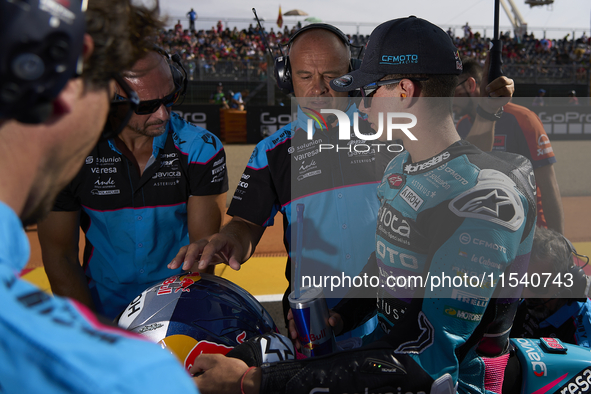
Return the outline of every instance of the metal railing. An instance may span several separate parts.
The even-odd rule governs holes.
[[[581,64],[574,63],[569,65],[532,65],[526,64],[520,65],[512,64],[503,66],[503,70],[506,76],[510,77],[517,83],[550,84],[589,84],[589,67]]]

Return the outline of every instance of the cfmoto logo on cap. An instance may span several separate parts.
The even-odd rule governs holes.
[[[408,54],[406,55],[382,55],[380,64],[385,64],[394,65],[414,63],[418,63],[418,55],[414,54]]]

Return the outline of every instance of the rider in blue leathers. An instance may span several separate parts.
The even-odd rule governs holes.
[[[374,311],[378,312],[383,337],[366,346],[317,358],[258,365],[256,348],[248,344],[236,348],[227,355],[245,360],[245,380],[261,392],[381,392],[452,392],[475,393],[498,392],[502,379],[491,381],[490,376],[501,376],[509,355],[509,333],[521,289],[502,282],[503,277],[519,276],[526,272],[535,223],[535,185],[531,163],[521,156],[506,153],[492,154],[483,152],[458,136],[451,115],[451,101],[462,67],[457,52],[444,30],[414,16],[386,22],[375,29],[370,38],[361,68],[330,82],[334,90],[360,90],[364,100],[360,108],[374,129],[386,124],[389,113],[414,116],[418,121],[411,131],[416,140],[407,134],[402,135],[405,151],[390,162],[377,190],[380,206],[376,223],[375,254],[367,263],[363,273],[380,280],[373,290],[355,288],[334,310],[333,325],[337,333],[353,328]],[[225,363],[236,365],[235,361],[225,361],[216,356],[200,356],[195,360],[194,371],[204,370],[212,375]],[[247,365],[259,366],[248,372]]]

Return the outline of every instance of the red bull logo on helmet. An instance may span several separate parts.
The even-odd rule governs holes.
[[[247,332],[243,331],[236,337],[236,342],[238,342],[240,344],[244,343],[244,342],[246,338],[246,333]]]
[[[180,279],[180,286],[175,289],[175,293],[179,291],[186,292],[190,292],[190,286],[196,282],[201,279],[201,277],[199,273],[189,273],[189,274],[181,276],[180,275],[179,281]]]
[[[219,344],[205,340],[199,341],[186,335],[176,334],[164,338],[158,343],[177,357],[187,370],[190,370],[194,362],[195,358],[201,354],[219,354],[226,355],[233,347]]]
[[[184,275],[176,275],[164,280],[160,286],[157,291],[157,295],[165,295],[170,294],[174,291],[175,293],[180,291],[185,292],[190,292],[190,286],[202,278],[199,273],[192,273],[190,272]],[[176,284],[178,279],[178,286],[174,284]]]
[[[196,358],[197,357],[202,354],[219,354],[226,355],[233,347],[222,345],[204,340],[197,343],[189,353],[184,361],[184,365],[187,370],[190,370]]]

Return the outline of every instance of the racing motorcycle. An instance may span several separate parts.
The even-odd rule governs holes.
[[[188,371],[191,367],[196,357],[203,353],[214,353],[227,354],[235,347],[248,341],[255,354],[256,364],[295,359],[297,355],[290,340],[279,334],[277,328],[270,315],[256,299],[242,288],[225,279],[212,275],[189,272],[173,276],[146,290],[136,297],[116,320],[121,327],[144,336],[157,343],[177,356]],[[528,339],[524,338],[513,338],[511,352],[505,372],[502,393],[541,394],[551,393],[568,394],[591,393],[591,349],[564,343],[555,338]],[[422,393],[433,393],[442,394],[455,392],[448,374],[448,379],[439,379]]]

